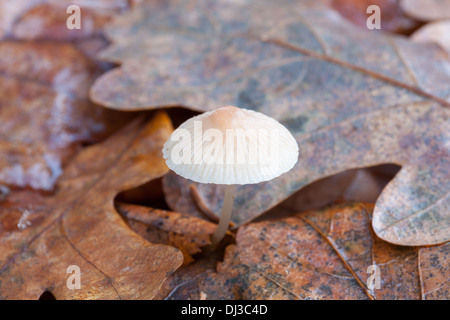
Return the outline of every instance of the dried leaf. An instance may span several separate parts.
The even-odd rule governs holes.
[[[84,0],[3,0],[0,4],[0,38],[5,37],[11,39],[25,40],[56,41],[71,42],[87,56],[95,60],[98,52],[105,48],[108,44],[103,35],[103,27],[110,20],[112,16],[128,9],[128,0],[92,0],[88,1]],[[72,5],[76,5],[80,7],[81,16],[80,23],[80,29],[69,29],[67,26],[67,20],[74,13],[67,13],[67,9]],[[109,67],[106,63],[103,67]]]
[[[215,251],[203,255],[192,263],[187,266],[182,266],[169,276],[154,299],[165,300],[205,300],[209,298],[206,293],[199,290],[198,284],[207,279],[209,275],[215,273],[217,263],[224,257],[218,253],[221,251]]]
[[[434,22],[427,24],[412,34],[411,38],[413,41],[429,43],[436,43],[446,50],[450,54],[450,20],[444,20],[440,21]]]
[[[337,11],[346,18],[354,23],[354,24],[363,28],[367,28],[367,21],[372,12],[367,13],[368,6],[375,5],[380,8],[381,18],[381,30],[399,33],[407,33],[418,27],[418,22],[406,16],[399,6],[399,0],[331,0],[331,7]]]
[[[327,9],[308,8],[295,1],[288,1],[282,5],[268,1],[230,3],[226,1],[187,3],[152,1],[116,19],[107,32],[114,43],[102,56],[108,60],[122,62],[122,66],[105,74],[97,80],[91,91],[91,98],[108,107],[123,110],[151,109],[160,106],[183,105],[203,112],[229,104],[257,110],[277,119],[291,130],[300,145],[300,160],[291,172],[267,183],[238,187],[233,221],[239,226],[271,208],[310,182],[349,169],[391,163],[401,165],[402,169],[383,192],[376,204],[373,224],[376,233],[383,239],[396,244],[420,245],[441,243],[450,240],[450,158],[449,154],[450,98],[450,64],[447,54],[438,48],[412,42],[403,38],[356,29]],[[220,213],[222,189],[206,185],[198,187],[199,193],[208,194],[205,201],[214,212]],[[178,178],[177,184],[184,188],[191,184]],[[174,211],[179,211],[175,203],[167,199]]]
[[[3,0],[0,6],[0,16],[2,23],[0,26],[0,39],[3,35],[20,39],[34,40],[39,39],[63,41],[69,41],[78,40],[99,34],[104,25],[110,18],[113,14],[121,12],[128,7],[128,0],[92,0],[88,1],[82,0]],[[71,14],[66,12],[68,7],[72,5],[76,5],[80,7],[82,14],[81,25],[81,29],[77,30],[68,29],[66,25],[67,20]]]
[[[174,212],[152,208],[120,203],[117,205],[117,209],[126,219],[131,228],[138,234],[149,242],[169,245],[178,249],[183,253],[184,257],[183,265],[187,265],[194,261],[193,255],[200,253],[202,248],[210,244],[210,237],[214,232],[217,226],[214,224],[194,217],[188,214],[182,214]]]
[[[410,16],[416,19],[424,21],[428,21],[444,19],[450,18],[450,0],[430,0],[426,1],[414,0],[401,0],[400,5],[404,12]]]
[[[61,175],[63,166],[72,155],[78,150],[82,143],[95,142],[117,129],[130,119],[132,115],[108,111],[89,102],[87,95],[90,84],[99,73],[99,69],[70,44],[4,41],[0,45],[0,183],[15,187],[29,187],[42,190],[52,190],[57,179]]]
[[[196,283],[197,292],[203,292],[209,299],[448,299],[450,286],[450,272],[448,260],[450,252],[450,243],[432,247],[403,247],[390,244],[379,239],[373,234],[370,224],[372,205],[362,204],[336,206],[327,210],[306,212],[285,219],[252,223],[239,229],[236,246],[228,246],[224,262],[219,266],[217,274],[210,274]],[[375,287],[377,274],[380,276],[380,288]],[[376,272],[367,268],[375,264],[379,268]]]
[[[158,112],[151,121],[135,121],[105,141],[85,149],[77,155],[67,168],[60,180],[55,195],[44,197],[31,193],[13,194],[0,208],[0,278],[0,299],[36,299],[45,291],[49,291],[58,299],[150,299],[156,294],[166,277],[182,264],[182,253],[171,246],[151,244],[132,231],[114,209],[113,199],[120,191],[132,188],[163,175],[168,170],[162,158],[161,148],[173,129],[168,116]],[[81,274],[81,289],[71,290],[65,285],[69,275],[65,272],[70,265],[80,266]]]
[[[141,206],[119,203],[117,206],[118,211],[124,216],[127,222],[134,231],[149,242],[154,243],[170,245],[182,251],[184,256],[183,265],[167,278],[160,290],[154,299],[166,299],[170,300],[175,299],[200,299],[196,284],[201,279],[205,278],[208,273],[214,273],[217,262],[222,258],[221,254],[221,250],[202,252],[206,246],[210,244],[210,237],[214,232],[217,226],[209,222],[199,219],[188,214],[184,214]]]

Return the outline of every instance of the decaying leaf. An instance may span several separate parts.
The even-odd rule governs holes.
[[[126,219],[131,228],[138,234],[149,242],[170,245],[178,249],[183,252],[184,258],[183,265],[188,265],[194,260],[192,256],[201,252],[203,248],[210,244],[210,237],[214,232],[217,227],[215,224],[196,218],[191,215],[134,205],[126,204],[118,204],[117,209]]]
[[[291,195],[278,205],[265,213],[262,218],[266,217],[269,215],[275,217],[285,214],[292,214],[305,211],[312,210],[338,203],[353,201],[361,201],[374,203],[385,186],[395,175],[400,168],[392,164],[374,167],[349,170],[321,179],[317,180]],[[202,190],[198,191],[195,187],[196,193],[194,198],[192,187],[195,186],[192,182],[184,179],[180,181],[177,174],[170,172],[163,177],[163,188],[165,195],[167,201],[181,212],[187,212],[191,215],[201,218],[211,218],[203,212],[210,209],[207,207],[203,209],[205,199],[220,198],[222,197],[220,188],[212,186],[206,188],[198,186]]]
[[[186,298],[195,299],[201,299],[197,291],[197,282],[208,274],[214,272],[217,264],[222,257],[222,251],[217,249],[213,251],[207,250],[206,246],[210,244],[210,237],[214,232],[217,226],[216,225],[188,214],[184,214],[152,208],[121,203],[117,203],[117,209],[124,217],[129,225],[135,232],[148,241],[154,244],[165,244],[175,247],[183,252],[184,258],[183,265],[175,272],[169,276],[154,299],[182,299]]]
[[[161,148],[173,129],[166,113],[157,113],[150,121],[136,120],[103,142],[87,148],[80,152],[67,167],[58,184],[57,190],[53,196],[42,196],[26,191],[13,193],[0,208],[0,299],[37,299],[44,291],[49,291],[58,299],[148,299],[154,296],[167,276],[181,265],[183,257],[180,251],[170,246],[149,243],[132,231],[114,209],[114,197],[121,191],[135,187],[165,174],[168,170],[162,158]],[[73,264],[81,269],[81,289],[71,290],[66,285],[69,275],[66,270]]]
[[[57,179],[61,175],[63,166],[67,161],[80,147],[82,143],[99,141],[124,124],[133,115],[125,115],[121,113],[108,111],[90,102],[87,96],[89,87],[99,74],[99,69],[70,44],[4,41],[0,45],[0,183],[15,187],[29,187],[42,190],[52,190]]]
[[[129,5],[128,0],[13,0],[3,0],[0,4],[0,39],[5,38],[19,40],[54,41],[72,42],[77,48],[89,57],[95,60],[98,52],[105,48],[108,44],[103,35],[103,27],[111,18],[115,14],[125,11]],[[68,19],[74,14],[74,11],[67,12],[69,7],[74,5],[80,7],[80,29],[69,29],[67,26]],[[68,21],[73,23],[72,18]]]
[[[0,3],[0,38],[3,36],[12,37],[20,39],[37,39],[67,41],[81,39],[92,36],[100,32],[105,22],[107,22],[112,14],[120,12],[128,8],[128,0],[92,0],[88,1],[82,0],[5,0]],[[73,5],[80,7],[82,14],[81,24],[81,29],[74,30],[67,28],[66,24],[68,19],[72,13],[67,13],[67,8]]]
[[[413,41],[430,43],[436,43],[443,47],[450,55],[450,20],[441,20],[443,21],[438,21],[427,24],[412,34],[411,38]]]
[[[416,19],[424,21],[430,21],[450,18],[450,0],[430,0],[426,1],[414,0],[401,0],[400,4],[403,11],[410,16]]]
[[[375,5],[379,7],[381,15],[380,24],[381,30],[399,33],[407,33],[418,27],[418,22],[407,16],[405,14],[401,9],[399,4],[399,0],[331,0],[331,7],[356,25],[367,29],[367,21],[370,15],[374,14],[374,11],[368,9],[370,6]]]
[[[200,111],[210,110],[227,104],[259,111],[277,119],[291,130],[300,145],[300,160],[291,172],[267,183],[239,187],[235,204],[234,222],[239,226],[268,210],[310,182],[349,169],[391,163],[403,166],[396,177],[385,189],[376,203],[373,225],[376,233],[384,240],[401,245],[432,245],[450,240],[450,158],[449,153],[450,127],[450,64],[447,53],[439,48],[412,42],[402,37],[356,29],[329,9],[303,5],[303,1],[285,1],[281,4],[270,1],[241,1],[187,2],[175,1],[151,1],[119,17],[106,31],[113,43],[102,55],[106,60],[120,62],[122,66],[101,76],[91,89],[91,96],[96,102],[114,109],[139,110],[167,106],[181,105]],[[204,200],[214,212],[219,213],[223,191],[209,185],[198,185],[199,192],[208,195]],[[171,180],[185,188],[191,184],[178,177]],[[176,211],[180,211],[168,195],[168,203]],[[190,190],[183,189],[181,193],[186,196]]]
[[[209,299],[448,299],[450,287],[450,271],[448,262],[450,243],[429,247],[405,247],[393,245],[383,241],[374,235],[370,225],[372,205],[358,203],[338,206],[324,210],[307,212],[279,220],[265,221],[242,226],[238,231],[236,244],[227,248],[224,262],[219,264],[217,273],[208,273],[193,284],[188,294],[201,293]]]
[[[214,297],[208,297],[207,293],[199,290],[199,283],[207,279],[209,275],[215,273],[217,263],[219,263],[223,257],[222,251],[213,251],[203,255],[195,260],[194,262],[186,266],[182,266],[169,276],[154,299],[165,300],[206,300],[210,298],[214,299]]]

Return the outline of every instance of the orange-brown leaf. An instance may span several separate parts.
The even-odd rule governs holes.
[[[36,299],[45,291],[50,291],[58,299],[150,299],[156,294],[166,277],[181,265],[183,257],[180,251],[170,246],[149,243],[131,230],[116,211],[113,202],[114,198],[120,191],[136,187],[150,180],[162,177],[168,169],[162,158],[161,147],[173,130],[170,120],[165,113],[158,113],[150,121],[136,120],[102,143],[86,148],[75,157],[61,178],[55,196],[39,197],[32,193],[24,193],[21,197],[15,194],[0,209],[1,222],[0,229],[0,297],[7,299]],[[70,265],[78,265],[81,270],[81,289],[71,290],[65,285],[69,275],[65,272]]]
[[[224,262],[219,265],[217,273],[209,275],[196,283],[196,290],[211,299],[448,299],[450,284],[449,254],[450,243],[432,247],[407,247],[392,245],[377,238],[371,230],[370,222],[373,205],[365,204],[335,206],[327,210],[312,211],[279,220],[257,222],[240,228],[237,237],[237,245],[228,246]],[[374,271],[369,269],[373,264],[379,268],[380,284],[379,288],[369,286]]]

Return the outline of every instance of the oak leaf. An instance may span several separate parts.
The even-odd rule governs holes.
[[[78,151],[83,143],[91,143],[99,141],[119,128],[133,116],[115,111],[111,112],[90,102],[87,95],[89,87],[100,73],[100,69],[71,44],[65,43],[2,41],[0,47],[0,184],[23,188],[27,187],[39,190],[51,191],[62,172],[64,164]]]
[[[78,154],[68,166],[60,180],[53,196],[40,196],[35,192],[14,192],[0,208],[0,280],[0,299],[38,299],[43,292],[49,291],[58,299],[151,299],[158,291],[166,277],[182,264],[183,257],[180,251],[170,246],[149,243],[131,230],[116,211],[113,202],[116,195],[121,191],[133,188],[165,174],[168,169],[162,158],[161,148],[173,129],[169,117],[164,113],[158,113],[150,120],[136,120],[103,142],[86,148]],[[81,289],[71,290],[65,284],[70,275],[65,272],[73,264],[81,269]]]
[[[194,261],[193,255],[200,253],[204,247],[210,244],[210,236],[214,233],[217,226],[210,222],[185,214],[153,208],[121,203],[116,204],[119,213],[124,216],[127,222],[133,230],[143,238],[152,243],[159,243],[173,246],[183,252],[184,258],[183,265],[187,265]]]
[[[175,212],[141,206],[122,203],[116,203],[117,209],[124,217],[132,230],[151,243],[156,243],[170,245],[175,247],[183,252],[184,258],[183,264],[179,269],[169,276],[154,299],[164,299],[169,300],[184,299],[189,295],[189,299],[201,299],[200,295],[196,294],[197,289],[197,281],[203,278],[206,274],[215,272],[217,263],[223,258],[223,252],[221,248],[216,248],[212,251],[207,248],[210,243],[210,237],[215,231],[216,225],[188,214],[182,214]],[[229,233],[226,239],[232,240]]]
[[[436,43],[446,50],[450,54],[450,21],[448,18],[447,20],[443,20],[429,23],[425,25],[416,31],[410,36],[413,41],[429,43]]]
[[[291,130],[300,145],[300,160],[292,171],[270,182],[238,187],[233,221],[240,226],[273,207],[310,182],[350,169],[390,163],[402,166],[401,170],[383,191],[376,204],[373,221],[374,230],[383,240],[402,245],[432,245],[450,240],[450,116],[450,64],[447,53],[439,48],[412,42],[405,38],[355,28],[330,9],[314,6],[308,1],[243,1],[231,3],[227,1],[203,2],[151,1],[119,17],[105,31],[113,43],[101,56],[106,60],[121,63],[121,67],[102,75],[91,89],[91,99],[107,107],[122,110],[138,110],[180,105],[204,112],[227,104],[257,110],[277,119]],[[203,200],[216,214],[220,212],[223,189],[199,184],[198,192],[209,195]],[[187,198],[190,184],[177,176],[173,189],[182,186],[181,195]],[[179,211],[175,202],[168,201],[173,210]]]
[[[416,19],[423,21],[428,21],[446,19],[450,18],[450,0],[430,0],[425,2],[418,0],[401,0],[400,5],[403,11],[408,15]]]
[[[216,273],[208,272],[196,278],[189,291],[175,290],[172,295],[184,299],[196,297],[202,294],[208,299],[387,299],[448,299],[450,287],[450,270],[448,262],[450,243],[429,247],[407,247],[390,244],[376,237],[371,228],[370,222],[373,205],[360,203],[336,206],[323,210],[301,213],[287,218],[251,223],[238,229],[236,245],[228,246],[223,263],[219,264]]]

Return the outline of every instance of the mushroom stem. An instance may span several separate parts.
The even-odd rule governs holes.
[[[219,244],[224,237],[229,225],[231,219],[234,197],[235,189],[235,185],[225,185],[225,193],[222,211],[217,229],[211,238],[211,242],[212,248]]]

